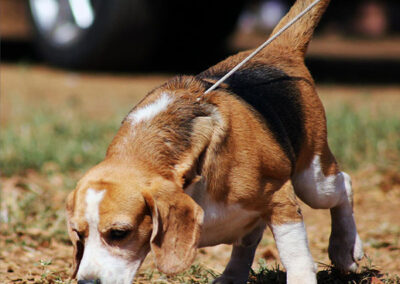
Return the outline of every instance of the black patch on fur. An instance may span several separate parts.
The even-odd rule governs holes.
[[[305,79],[298,77],[290,77],[284,72],[274,67],[268,66],[262,66],[249,69],[245,69],[239,70],[230,77],[224,82],[229,86],[228,90],[242,99],[246,102],[261,115],[270,130],[293,164],[298,155],[305,135],[304,124],[304,118],[301,101],[301,94],[296,85],[296,81]],[[198,75],[199,80],[207,78],[217,80],[226,74],[214,74],[210,71],[206,71]]]

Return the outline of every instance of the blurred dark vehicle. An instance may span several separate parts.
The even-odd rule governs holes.
[[[222,47],[227,37],[234,29],[236,21],[244,5],[245,0],[204,0],[200,1],[172,0],[167,1],[163,0],[0,0],[0,21],[2,28],[2,39],[14,39],[33,40],[38,52],[46,61],[59,66],[71,68],[92,68],[114,66],[121,67],[134,64],[138,68],[145,66],[149,60],[154,61],[177,56],[184,59],[186,53],[192,55],[201,50],[217,50]]]
[[[362,38],[377,39],[395,34],[400,32],[400,0],[354,0],[350,1],[342,0],[336,0],[331,2],[320,23],[319,23],[317,31],[328,30],[332,32],[347,36]],[[292,5],[294,4],[295,0],[248,0],[248,8],[241,18],[241,24],[245,25],[245,30],[250,31],[255,29],[260,30],[271,30],[277,23],[287,12]]]
[[[197,72],[206,68],[231,53],[255,47],[262,43],[272,29],[295,0],[203,0],[199,1],[181,0],[0,0],[0,24],[2,41],[12,42],[25,41],[33,43],[39,56],[53,65],[70,68],[95,69],[101,68],[114,70],[145,71],[155,70],[173,72]],[[377,80],[377,72],[381,79],[398,81],[397,72],[400,61],[400,0],[356,0],[352,1],[338,0],[332,2],[317,29],[317,36],[313,41],[308,52],[307,63],[311,70],[320,76],[346,81],[353,80]],[[18,52],[18,45],[9,45],[1,51],[4,56],[14,49],[16,54],[27,53],[30,60],[31,48]],[[238,27],[227,48],[226,41],[235,28],[238,19]]]

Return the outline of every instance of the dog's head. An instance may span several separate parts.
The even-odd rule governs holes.
[[[131,283],[139,267],[150,250],[153,252],[158,270],[168,274],[173,274],[185,269],[189,266],[194,259],[204,212],[191,198],[183,192],[182,186],[173,181],[157,176],[149,176],[141,172],[133,170],[123,173],[121,166],[110,166],[103,162],[88,173],[78,184],[77,188],[68,196],[67,205],[68,227],[69,234],[74,247],[74,270],[73,277],[77,276],[78,280],[100,280],[102,284],[107,283]]]
[[[219,151],[218,145],[224,141],[224,129],[221,116],[215,109],[214,105],[201,101],[183,91],[182,80],[177,81],[172,87],[178,91],[165,90],[152,93],[128,115],[107,151],[106,159],[88,172],[79,182],[75,190],[69,195],[67,203],[68,227],[69,234],[74,246],[74,274],[80,280],[89,280],[100,279],[102,283],[131,283],[135,274],[149,251],[153,252],[157,268],[164,273],[173,274],[186,269],[193,261],[199,240],[204,211],[184,190],[200,180],[201,170],[213,161],[214,154],[209,154]],[[210,170],[210,175],[216,172]]]

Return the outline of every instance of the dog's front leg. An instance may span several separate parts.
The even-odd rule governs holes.
[[[272,225],[271,227],[279,253],[281,261],[287,272],[287,284],[298,284],[302,283],[307,284],[317,283],[315,271],[315,266],[308,247],[307,238],[305,228],[303,222],[298,222],[294,223],[289,223],[278,225]]]
[[[248,277],[251,266],[253,262],[255,252],[258,245],[262,237],[265,226],[264,224],[255,228],[251,233],[247,235],[243,238],[238,243],[233,245],[233,248],[229,262],[222,275],[213,281],[214,284],[242,284],[247,282]]]
[[[295,198],[291,182],[289,181],[278,191],[274,194],[273,201],[274,206],[270,217],[269,226],[272,230],[279,253],[281,261],[287,272],[287,284],[310,284],[317,283],[316,276],[316,267],[309,250],[306,232],[300,208]]]

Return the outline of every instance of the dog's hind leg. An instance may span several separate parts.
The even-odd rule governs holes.
[[[308,168],[294,175],[293,181],[296,194],[307,204],[311,207],[317,209],[330,209],[331,213],[331,221],[332,228],[328,250],[331,261],[337,268],[345,272],[350,271],[355,271],[357,268],[357,263],[363,256],[362,244],[357,232],[353,215],[352,200],[353,193],[351,186],[351,180],[348,174],[339,171],[335,159],[328,149],[324,155],[316,155]]]
[[[242,284],[247,283],[247,281],[250,269],[253,262],[255,252],[258,245],[262,237],[265,226],[264,224],[255,228],[252,232],[241,239],[238,243],[234,244],[229,262],[222,275],[214,280],[212,284]]]
[[[281,261],[287,272],[287,283],[290,284],[308,284],[317,283],[316,276],[316,267],[309,250],[306,232],[300,208],[294,195],[292,183],[289,180],[281,189],[274,193],[272,200],[271,213],[268,223],[274,236],[279,253]]]

